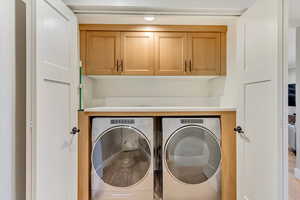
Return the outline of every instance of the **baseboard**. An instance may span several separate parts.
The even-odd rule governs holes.
[[[295,177],[300,180],[300,168],[295,168],[294,171]]]

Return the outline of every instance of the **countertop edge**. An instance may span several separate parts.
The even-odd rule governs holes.
[[[213,111],[220,112],[231,111],[235,111],[238,109],[231,107],[96,107],[94,108],[90,108],[84,109],[84,112],[200,112],[204,111],[215,112]]]

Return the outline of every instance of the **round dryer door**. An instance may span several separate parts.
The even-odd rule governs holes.
[[[213,133],[206,129],[200,126],[194,126],[190,125],[182,128],[173,133],[169,139],[166,145],[165,152],[165,161],[170,174],[178,180],[186,184],[199,184],[205,182],[213,176],[217,171],[219,167],[221,160],[221,150],[219,142],[217,138]]]
[[[141,132],[134,128],[126,126],[119,126],[110,129],[99,136],[94,145],[92,153],[92,163],[97,176],[103,180],[107,184],[117,187],[128,187],[136,184],[142,180],[146,176],[148,171],[150,167],[151,159],[151,154],[149,141],[147,139]]]

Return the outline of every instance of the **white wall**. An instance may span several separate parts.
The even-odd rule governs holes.
[[[86,107],[109,106],[219,106],[220,103],[216,93],[213,97],[210,93],[210,88],[212,89],[209,79],[194,78],[186,77],[121,77],[107,77],[87,78],[91,80],[89,84],[90,90],[88,102],[91,104],[84,106]],[[224,95],[222,93],[217,95]]]
[[[295,68],[296,66],[296,28],[292,27],[289,28],[288,43],[288,56],[289,68]]]
[[[296,82],[296,68],[290,68],[288,71],[288,83],[291,84],[295,84]]]
[[[299,26],[300,26],[300,11],[299,13],[300,1],[298,0],[290,0],[288,1],[289,3],[289,22],[290,26],[294,27]]]
[[[225,17],[217,16],[176,16],[166,15],[156,16],[156,19],[154,21],[150,22],[145,21],[143,15],[125,15],[95,14],[77,14],[79,24],[150,24],[173,25],[228,25],[235,24],[238,17],[233,17],[229,16]]]
[[[26,53],[25,4],[20,0],[1,0],[0,5],[0,25],[1,29],[0,34],[0,63],[1,67],[0,80],[1,89],[0,90],[0,158],[1,162],[0,167],[0,200],[25,200],[26,184],[25,186],[26,176],[25,168],[26,162],[26,150],[25,146],[26,142],[26,115],[25,111],[26,105]]]
[[[15,66],[14,59],[14,48],[15,44],[14,39],[14,21],[15,5],[14,1],[10,0],[1,0],[0,5],[0,25],[1,29],[0,34],[0,66],[1,64],[0,83],[1,87],[0,92],[0,158],[1,162],[0,167],[0,199],[6,200],[10,200],[14,199],[13,190],[14,190],[13,185],[14,184],[13,179],[13,152],[14,126],[14,81],[14,70]]]

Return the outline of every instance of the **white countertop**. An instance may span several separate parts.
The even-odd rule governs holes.
[[[85,112],[190,112],[195,111],[193,112],[210,111],[236,111],[236,108],[230,107],[186,107],[182,106],[166,107],[161,106],[159,107],[152,106],[148,107],[144,106],[136,107],[108,107],[102,106],[104,107],[97,107],[84,109]]]

